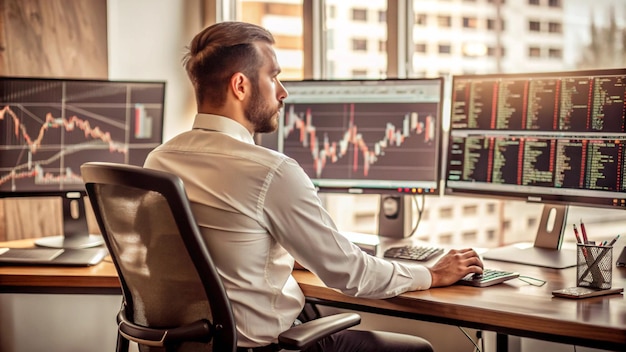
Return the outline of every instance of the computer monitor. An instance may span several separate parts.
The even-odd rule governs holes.
[[[89,161],[106,161],[138,165],[142,165],[149,151],[162,142],[165,82],[143,82],[9,77],[0,77],[0,198],[15,197],[55,196],[62,198],[63,224],[63,236],[42,237],[36,241],[36,245],[63,248],[84,248],[103,244],[101,236],[89,234],[85,213],[84,200],[86,193],[80,173],[80,165]]]
[[[545,204],[534,245],[529,248],[506,247],[488,251],[484,258],[518,262],[547,267],[574,267],[576,255],[572,253],[559,253],[563,239],[568,205],[575,205],[626,209],[625,150],[626,143],[625,122],[626,69],[603,70],[514,74],[459,75],[452,78],[451,116],[445,184],[445,194],[512,198]]]
[[[382,213],[379,221],[389,221],[379,226],[379,234],[401,237],[406,235],[406,217],[412,210],[406,196],[421,195],[439,195],[441,175],[442,131],[441,111],[442,107],[443,78],[427,79],[347,80],[316,80],[288,81],[282,82],[290,95],[286,99],[278,130],[274,133],[258,136],[258,142],[262,145],[282,152],[298,161],[320,192],[337,192],[353,194],[374,193],[381,194]]]

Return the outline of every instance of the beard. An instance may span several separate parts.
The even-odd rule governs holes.
[[[253,124],[255,133],[265,133],[274,132],[278,126],[278,118],[280,110],[282,107],[282,103],[279,103],[277,107],[267,103],[261,95],[258,85],[256,83],[244,112],[247,119]]]

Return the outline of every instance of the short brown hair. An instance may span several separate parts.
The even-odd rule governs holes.
[[[214,24],[204,29],[193,38],[183,59],[183,64],[194,87],[198,104],[209,96],[214,106],[222,106],[226,98],[226,87],[232,75],[238,72],[244,73],[247,77],[256,82],[258,78],[258,69],[262,62],[253,43],[258,42],[275,43],[272,33],[261,27],[253,24],[242,22],[229,21]]]

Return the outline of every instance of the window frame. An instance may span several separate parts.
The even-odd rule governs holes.
[[[412,29],[408,29],[409,23],[413,23],[413,9],[411,0],[387,0],[387,14],[386,18],[387,34],[387,77],[405,78],[409,76],[412,68],[408,63],[412,62]],[[303,79],[326,79],[325,70],[327,64],[325,60],[326,44],[322,37],[325,6],[324,0],[302,0],[303,12]],[[237,18],[238,5],[236,0],[202,0],[203,16],[203,25],[208,25],[220,21],[233,20]]]

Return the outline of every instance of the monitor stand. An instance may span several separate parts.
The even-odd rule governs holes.
[[[43,247],[78,249],[94,247],[99,246],[104,244],[102,236],[89,234],[86,216],[84,200],[81,192],[68,192],[62,198],[63,226],[63,235],[57,236],[43,237],[35,240],[35,245]]]
[[[561,246],[563,239],[567,215],[568,205],[563,205],[545,204],[542,213],[534,244],[531,246],[528,244],[515,244],[489,250],[482,255],[484,259],[516,263],[549,268],[560,269],[576,266],[576,251],[572,249],[562,249]]]

